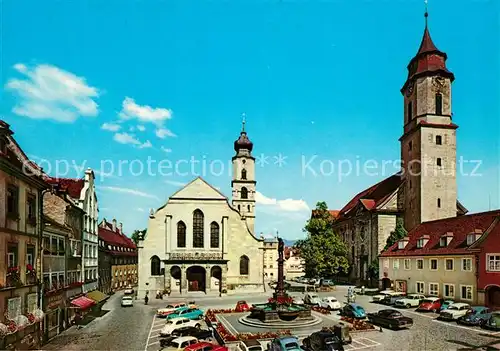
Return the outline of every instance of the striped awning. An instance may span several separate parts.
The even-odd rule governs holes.
[[[87,295],[86,296],[91,299],[97,303],[99,303],[107,299],[108,299],[109,296],[105,294],[98,290],[94,290],[94,291],[87,293]]]
[[[71,301],[71,305],[72,304],[78,307],[83,310],[85,310],[89,308],[94,305],[95,305],[96,302],[95,301],[84,296],[81,296]]]

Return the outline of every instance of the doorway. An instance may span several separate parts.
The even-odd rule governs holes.
[[[201,291],[205,292],[206,286],[206,271],[203,267],[199,266],[192,266],[187,269],[186,273],[188,284],[188,291]]]

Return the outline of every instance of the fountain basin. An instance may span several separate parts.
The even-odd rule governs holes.
[[[279,305],[272,303],[266,303],[262,304],[255,304],[252,306],[250,315],[247,317],[250,319],[256,319],[262,322],[270,322],[283,320],[284,321],[305,320],[309,320],[313,319],[310,308],[305,306],[295,304],[283,305]]]

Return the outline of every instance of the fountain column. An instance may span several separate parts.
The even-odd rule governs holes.
[[[284,255],[284,242],[280,237],[278,240],[278,278],[277,286],[274,295],[275,298],[281,297],[285,297],[286,296],[284,283],[284,260],[285,262]]]

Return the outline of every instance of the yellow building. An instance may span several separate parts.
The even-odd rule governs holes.
[[[278,238],[268,238],[264,239],[263,254],[264,279],[270,281],[277,280],[278,270]]]

